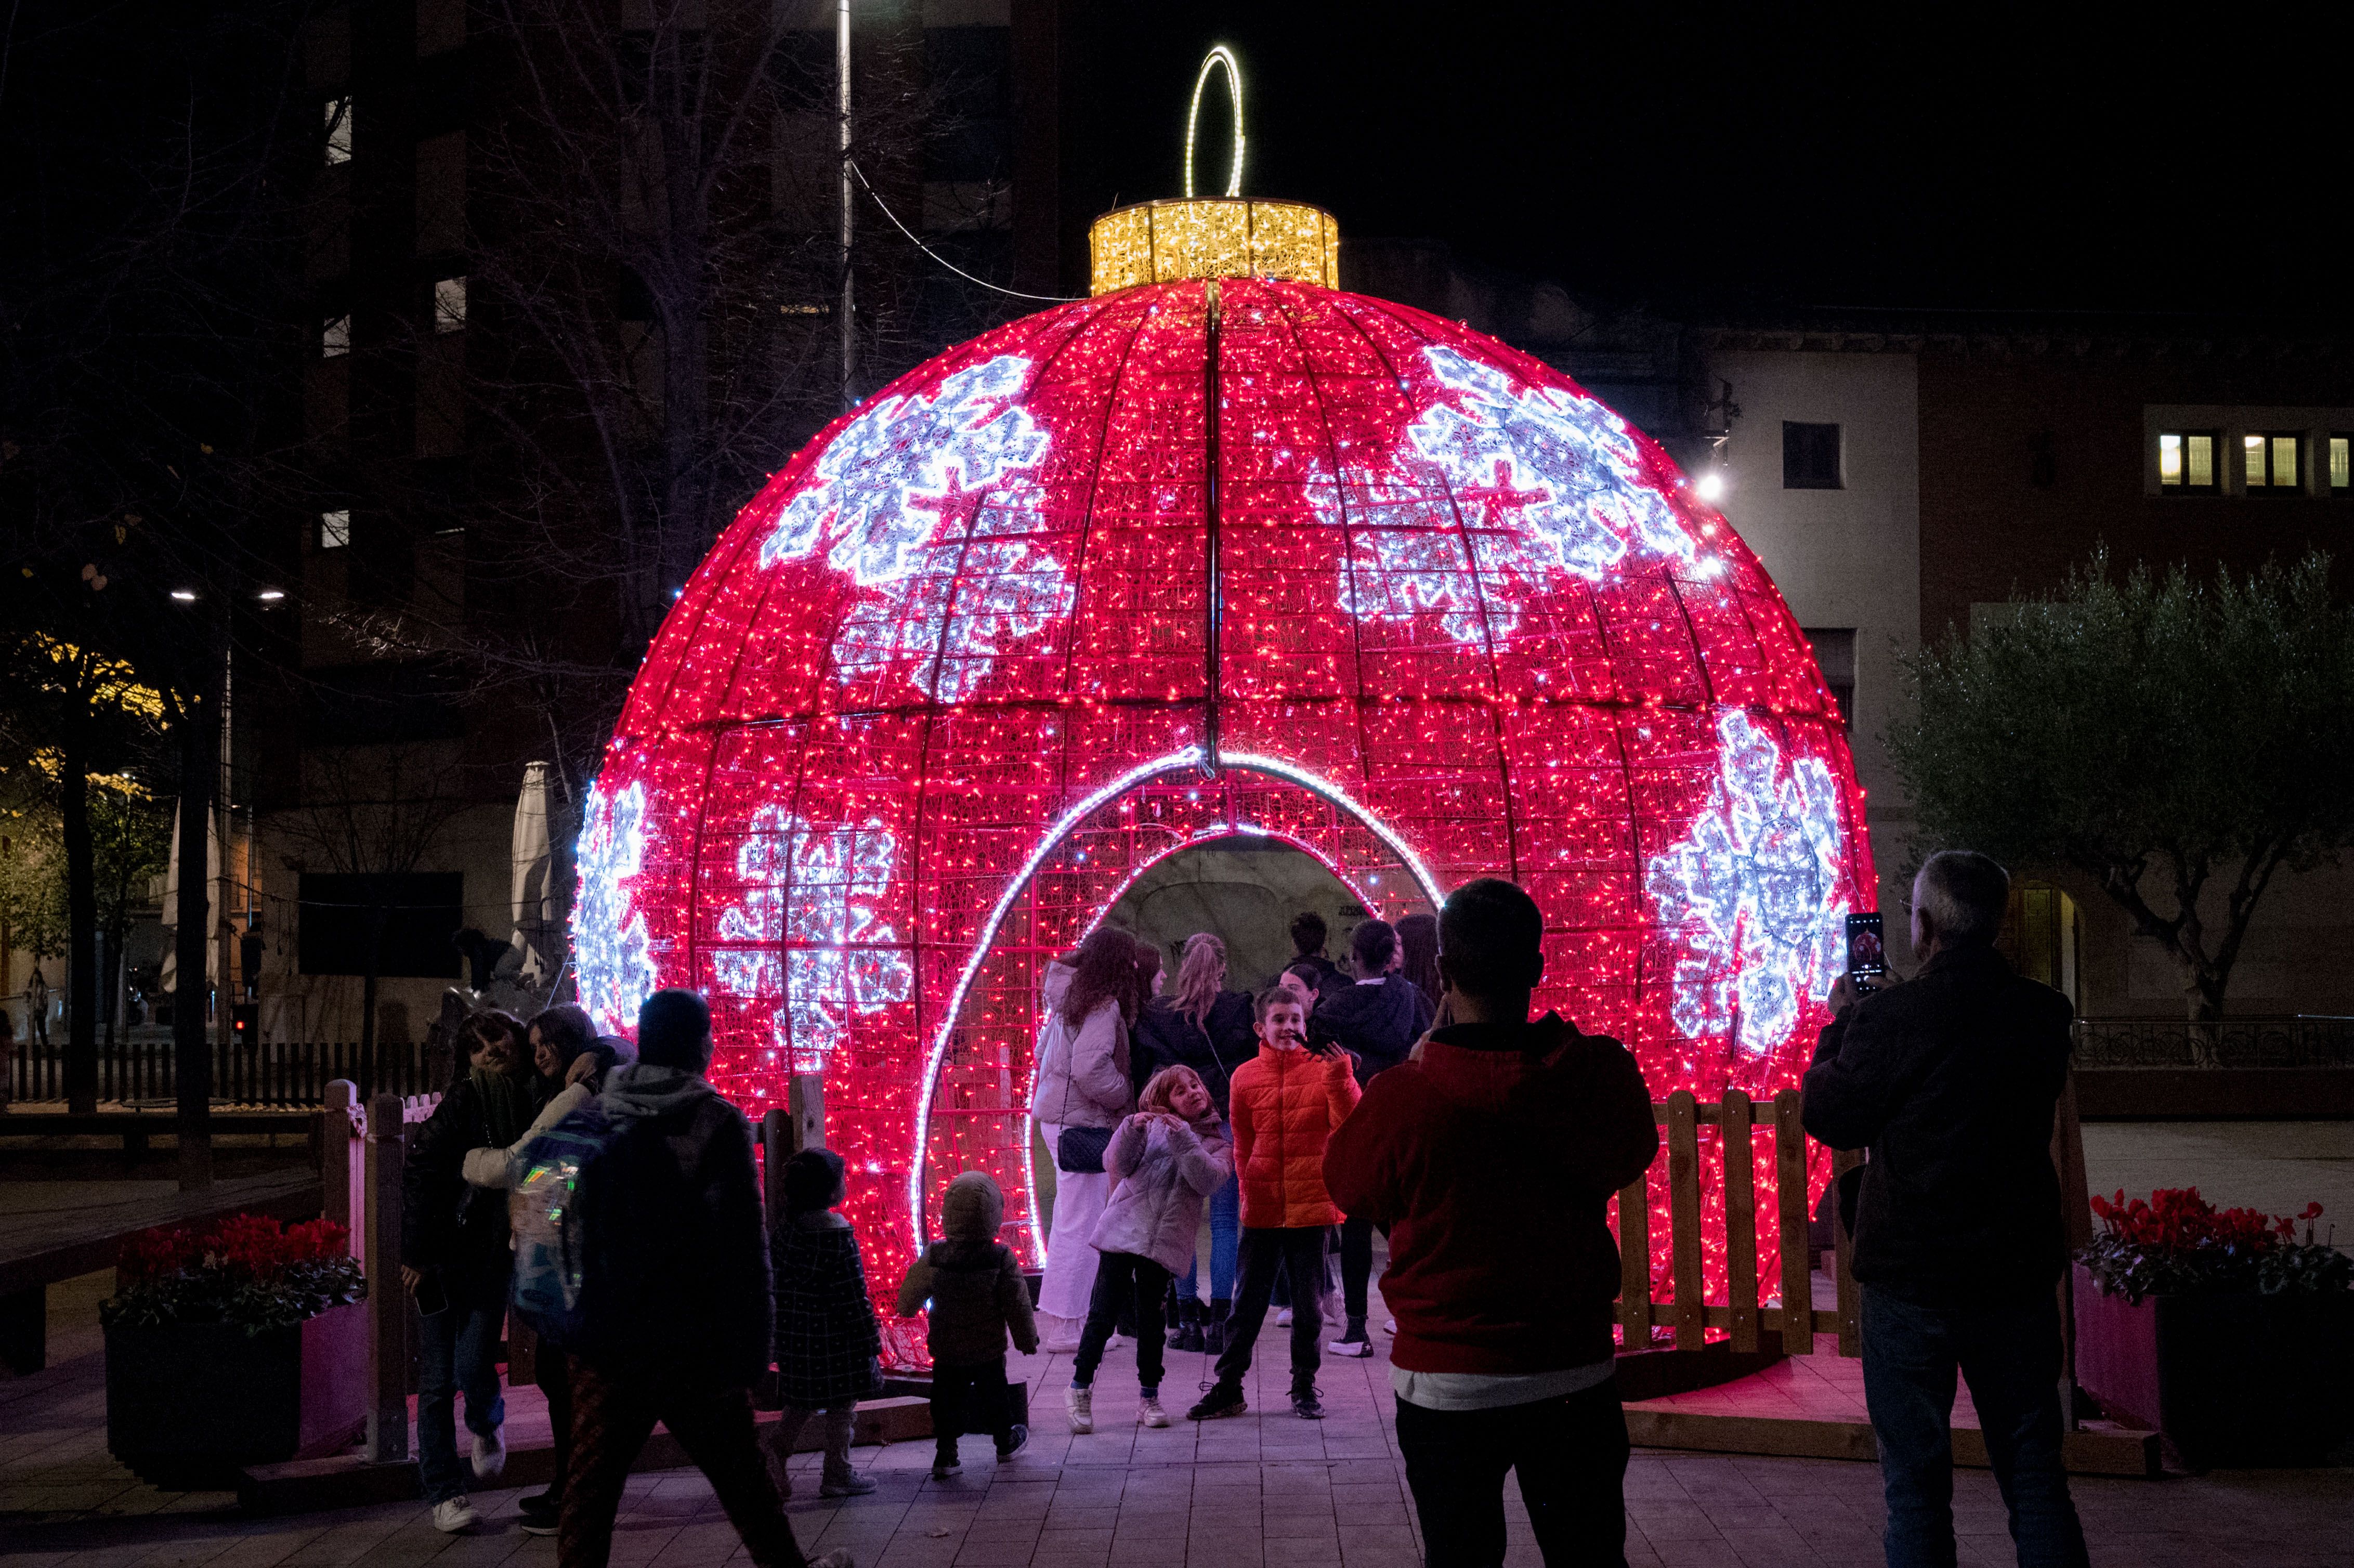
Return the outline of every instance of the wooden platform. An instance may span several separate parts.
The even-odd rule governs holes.
[[[1861,1361],[1829,1353],[1787,1358],[1749,1375],[1710,1387],[1628,1403],[1626,1409],[1630,1439],[1640,1447],[1876,1461],[1876,1445],[1865,1409]],[[2063,1454],[2071,1473],[2151,1477],[2158,1473],[2158,1435],[2099,1423],[2066,1435]],[[1956,1463],[1983,1469],[1988,1460],[1966,1385],[1958,1391],[1953,1415]]]
[[[237,1489],[240,1506],[250,1514],[282,1514],[348,1508],[376,1502],[406,1500],[420,1496],[416,1463],[373,1464],[355,1453],[248,1468]],[[509,1456],[500,1486],[544,1488],[554,1478],[554,1454],[541,1397],[536,1388],[507,1389]],[[932,1436],[929,1404],[926,1399],[903,1396],[860,1402],[853,1441],[862,1445],[904,1442]],[[631,1467],[637,1472],[678,1468],[692,1464],[681,1445],[665,1429],[658,1427]],[[822,1423],[811,1420],[801,1434],[794,1451],[811,1452],[823,1447]],[[755,1417],[764,1437],[778,1415],[765,1411]]]
[[[323,1189],[315,1171],[305,1169],[219,1181],[202,1191],[135,1197],[122,1202],[14,1218],[0,1225],[0,1375],[27,1375],[46,1366],[46,1288],[48,1285],[116,1265],[124,1237],[158,1226],[202,1226],[243,1212],[288,1221],[316,1217],[322,1211]]]

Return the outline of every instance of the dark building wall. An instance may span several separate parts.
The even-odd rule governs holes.
[[[2342,554],[2354,536],[2354,501],[2319,494],[2148,495],[2147,475],[2154,461],[2146,410],[2154,406],[2256,410],[2323,409],[2354,401],[2354,355],[2334,351],[2251,348],[2193,339],[2185,343],[2073,345],[2028,340],[1965,349],[1925,344],[1919,354],[1921,634],[1929,640],[1969,620],[1970,605],[2052,588],[2104,542],[2119,563],[2185,564],[2210,576],[2220,562],[2242,572],[2273,556],[2287,562],[2316,547]]]

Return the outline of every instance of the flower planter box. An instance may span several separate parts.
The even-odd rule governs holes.
[[[217,1323],[113,1324],[105,1329],[109,1451],[143,1479],[157,1486],[187,1489],[232,1486],[243,1467],[329,1454],[355,1440],[366,1425],[366,1312],[361,1304],[334,1308],[294,1326],[249,1335],[241,1326]]]
[[[2101,1292],[2086,1267],[2075,1267],[2076,1380],[2112,1415],[2158,1430],[2188,1464],[2200,1467],[2312,1463],[2354,1431],[2354,1291],[2338,1290],[2264,1296],[2255,1292],[2147,1297],[2138,1304]]]

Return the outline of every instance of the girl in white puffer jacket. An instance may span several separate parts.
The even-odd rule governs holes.
[[[1073,1350],[1091,1299],[1097,1255],[1087,1244],[1113,1184],[1097,1160],[1069,1160],[1085,1137],[1066,1143],[1065,1133],[1073,1128],[1112,1129],[1132,1107],[1126,1027],[1135,1010],[1136,942],[1119,928],[1101,925],[1088,935],[1075,954],[1050,966],[1042,993],[1046,1012],[1039,1034],[1032,1112],[1056,1162],[1055,1207],[1038,1309],[1048,1320],[1040,1327],[1048,1350]]]

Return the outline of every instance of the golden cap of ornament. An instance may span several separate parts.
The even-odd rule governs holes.
[[[1322,209],[1302,203],[1234,196],[1157,200],[1118,208],[1098,217],[1090,228],[1091,294],[1098,296],[1140,284],[1193,279],[1246,277],[1300,281],[1338,288],[1339,230],[1335,218]]]

